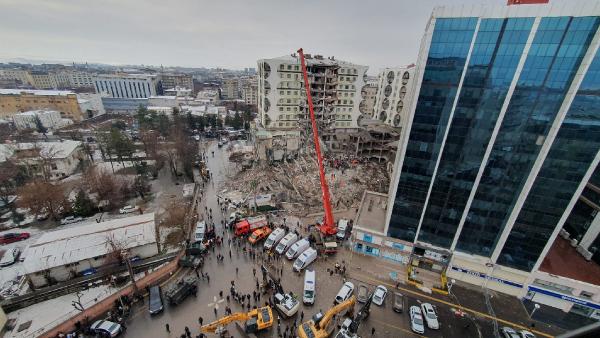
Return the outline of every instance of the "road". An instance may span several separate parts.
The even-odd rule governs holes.
[[[210,282],[201,280],[197,297],[190,297],[176,307],[166,306],[164,313],[154,316],[150,316],[145,306],[137,307],[128,321],[128,329],[124,335],[128,338],[157,337],[179,337],[188,326],[194,337],[199,333],[199,316],[205,324],[223,315],[225,306],[229,305],[234,312],[242,311],[241,306],[234,302],[228,304],[226,299],[218,295],[221,290],[224,296],[229,293],[230,282],[234,280],[237,290],[250,295],[255,288],[256,281],[252,269],[256,269],[256,277],[260,277],[259,261],[253,261],[234,246],[231,250],[232,254],[230,259],[227,244],[207,255],[203,271],[209,274]],[[371,314],[359,329],[359,334],[363,337],[371,337],[371,329],[375,328],[375,337],[478,337],[478,326],[482,333],[481,337],[493,337],[491,321],[481,318],[476,320],[477,326],[469,319],[456,318],[452,304],[432,303],[436,306],[441,325],[440,330],[427,330],[423,336],[410,331],[408,308],[428,300],[427,296],[405,292],[405,311],[401,315],[392,311],[393,298],[390,291],[383,306],[372,305]],[[222,234],[221,221],[226,218],[220,211],[216,198],[216,192],[227,177],[226,173],[234,172],[227,161],[226,150],[217,148],[216,142],[212,142],[205,153],[209,156],[208,166],[213,175],[213,180],[205,186],[204,196],[198,209],[200,219],[206,218],[204,206],[213,210],[213,218],[217,234]],[[316,303],[312,306],[301,305],[305,320],[320,310],[326,310],[330,307],[335,296],[343,283],[342,277],[335,274],[331,277],[326,270],[334,265],[336,259],[342,260],[346,255],[338,253],[338,257],[329,259],[321,258],[312,265],[317,272],[316,295]],[[278,263],[282,268],[282,285],[286,292],[290,291],[301,296],[303,285],[303,274],[294,273],[291,268],[292,262],[283,259]],[[348,277],[358,288],[358,283],[374,283],[368,276],[356,276],[360,281]],[[272,329],[261,333],[259,337],[278,337],[275,323]],[[295,321],[299,323],[300,317],[281,321],[282,331]],[[215,257],[219,253],[226,257],[224,262],[217,262]],[[240,336],[230,324],[230,330],[236,338]],[[225,244],[229,238],[229,232],[225,230]],[[183,274],[171,278],[171,282],[180,278]],[[167,323],[170,327],[170,334],[164,329]],[[369,285],[372,291],[376,285]],[[182,273],[193,273],[191,270]],[[210,155],[214,150],[214,158]],[[266,300],[262,297],[261,304]],[[216,316],[213,309],[217,309]]]

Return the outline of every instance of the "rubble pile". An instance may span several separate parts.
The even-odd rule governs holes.
[[[237,173],[229,179],[225,188],[238,191],[247,196],[253,194],[273,194],[276,203],[294,205],[291,209],[299,214],[307,214],[322,211],[321,191],[317,161],[309,155],[300,155],[296,160],[289,162],[283,162],[270,165],[256,165],[249,169]],[[358,205],[364,191],[369,190],[386,193],[389,185],[389,176],[387,172],[385,163],[369,162],[354,158],[346,158],[334,157],[325,159],[325,169],[331,195],[331,202],[334,209],[348,209]]]

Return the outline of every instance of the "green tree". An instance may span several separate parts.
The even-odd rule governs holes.
[[[123,132],[116,128],[112,128],[110,132],[110,139],[111,149],[113,149],[115,154],[118,158],[119,162],[124,163],[124,158],[128,158],[133,161],[133,154],[135,150],[135,147],[132,140],[129,139]]]
[[[96,207],[93,202],[89,197],[87,193],[82,189],[80,189],[77,194],[72,208],[74,214],[78,216],[87,217],[92,215],[95,213]]]
[[[136,177],[132,186],[132,190],[136,192],[140,197],[140,198],[144,199],[150,191],[151,189],[150,185],[146,176],[144,175],[140,175]]]
[[[232,120],[232,127],[237,130],[242,129],[244,122],[240,114],[236,111]]]
[[[171,124],[167,116],[163,114],[161,114],[157,116],[157,124],[156,128],[162,136],[167,137],[169,134],[169,129]]]

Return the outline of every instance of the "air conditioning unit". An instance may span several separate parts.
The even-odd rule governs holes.
[[[561,229],[559,234],[561,234],[559,235],[565,239],[568,239],[569,238],[569,234],[565,229]]]
[[[572,247],[577,247],[578,243],[579,243],[577,239],[572,239],[570,243]]]
[[[578,245],[577,250],[587,261],[590,261],[593,255],[593,253],[587,250],[581,246],[579,246]]]

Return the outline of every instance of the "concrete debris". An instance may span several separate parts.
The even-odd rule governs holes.
[[[244,171],[239,172],[228,180],[226,187],[229,192],[238,191],[244,196],[256,194],[272,194],[275,203],[282,205],[294,205],[291,211],[301,215],[322,211],[321,189],[316,159],[307,154],[298,156],[294,161],[255,166]],[[330,188],[332,207],[336,209],[349,209],[359,205],[363,192],[367,190],[386,193],[389,185],[389,175],[386,169],[386,164],[366,161],[356,158],[340,155],[324,159],[327,180]]]

